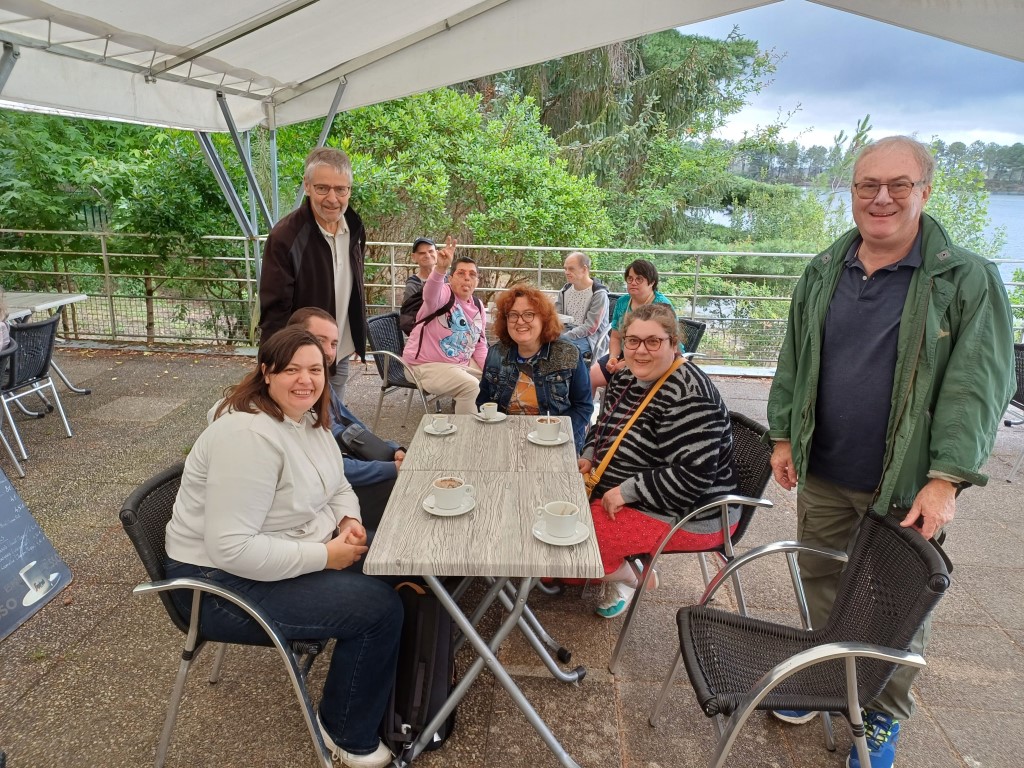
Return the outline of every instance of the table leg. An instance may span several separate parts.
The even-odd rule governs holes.
[[[91,394],[91,389],[76,387],[67,377],[55,362],[51,359],[50,367],[53,371],[70,391],[77,394]]]
[[[435,732],[467,693],[469,687],[486,665],[491,672],[523,713],[562,766],[569,768],[579,768],[578,764],[570,757],[496,658],[495,652],[520,619],[530,591],[536,580],[528,577],[521,580],[512,610],[491,639],[490,644],[484,641],[474,626],[447,592],[437,576],[424,576],[425,580],[479,656],[453,691],[444,705],[417,740],[408,750],[393,761],[394,768],[404,768],[419,754]],[[499,591],[508,579],[499,579]]]
[[[524,607],[523,614],[518,621],[518,626],[529,644],[554,677],[561,682],[580,683],[586,675],[586,669],[582,664],[571,672],[564,672],[550,654],[548,648],[554,649],[562,661],[567,663],[571,657],[571,653],[550,637],[536,617],[528,607]],[[506,610],[512,611],[512,600],[503,589],[499,596]]]

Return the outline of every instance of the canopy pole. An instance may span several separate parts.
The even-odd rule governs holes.
[[[232,211],[237,223],[242,231],[248,238],[255,239],[256,233],[252,227],[237,192],[234,188],[210,138],[209,134],[199,131],[194,131],[205,159],[216,179],[224,197]],[[259,274],[259,266],[257,261],[257,278]]]
[[[248,182],[248,190],[249,214],[251,226],[254,231],[258,231],[258,222],[256,210],[256,203],[254,187],[251,182]],[[245,161],[251,168],[252,162],[251,131],[245,131],[242,133]]]
[[[339,109],[340,103],[347,85],[347,80],[343,77],[339,82],[337,89],[330,108],[325,117],[323,126],[317,142],[316,148],[319,148],[324,146],[333,124],[333,121]],[[304,185],[300,183],[294,207],[297,208],[302,201],[304,190]]]
[[[247,160],[245,150],[243,146],[235,123],[232,116],[223,91],[217,91],[217,102],[221,109],[223,116],[249,184],[269,229],[273,227],[274,223],[267,205],[254,174],[251,165]]]
[[[269,152],[271,204],[272,214],[276,223],[280,217],[280,203],[278,165],[276,110],[274,102],[267,100],[265,104],[265,111],[269,133]]]
[[[20,51],[18,47],[9,42],[3,41],[3,52],[0,56],[0,93],[2,93],[4,87],[18,58],[20,57]]]

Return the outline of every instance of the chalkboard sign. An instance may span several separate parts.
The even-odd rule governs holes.
[[[4,472],[0,469],[0,640],[5,638],[40,609],[71,582],[72,576],[70,569],[60,558]]]

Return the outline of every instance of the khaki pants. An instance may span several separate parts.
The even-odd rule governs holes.
[[[413,367],[420,385],[430,394],[451,396],[455,401],[455,413],[468,415],[477,413],[476,399],[478,395],[482,371],[472,359],[468,367],[450,363],[423,363]]]
[[[874,494],[845,488],[808,474],[800,487],[797,500],[798,540],[808,545],[852,551],[851,535],[859,524]],[[798,557],[802,581],[806,594],[812,626],[821,627],[826,623],[836,596],[838,579],[845,564],[801,553]],[[900,665],[883,691],[874,702],[861,702],[867,708],[882,711],[899,720],[906,720],[911,716],[915,707],[911,687],[919,669]],[[910,652],[922,653],[930,634],[931,615],[911,641]],[[905,514],[896,509],[892,511],[896,514]]]

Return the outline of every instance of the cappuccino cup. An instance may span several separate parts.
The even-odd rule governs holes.
[[[579,511],[577,506],[568,502],[557,501],[548,503],[537,509],[537,514],[544,522],[545,530],[550,536],[558,538],[566,538],[571,536],[575,533],[579,517]]]
[[[537,419],[536,426],[537,437],[542,441],[552,442],[558,439],[561,433],[561,419],[553,416],[542,416]]]
[[[479,408],[479,413],[484,419],[491,420],[497,418],[498,412],[498,404],[494,402],[488,402],[483,404]]]
[[[451,510],[460,508],[465,502],[465,496],[473,496],[474,492],[473,486],[466,484],[461,478],[453,477],[443,477],[433,481],[432,486],[434,497],[434,507],[440,509]]]
[[[447,415],[440,414],[432,416],[431,427],[436,432],[446,432],[449,428],[449,420]]]
[[[21,577],[30,590],[36,593],[44,593],[48,591],[51,585],[44,568],[37,561],[33,561],[18,571]]]

